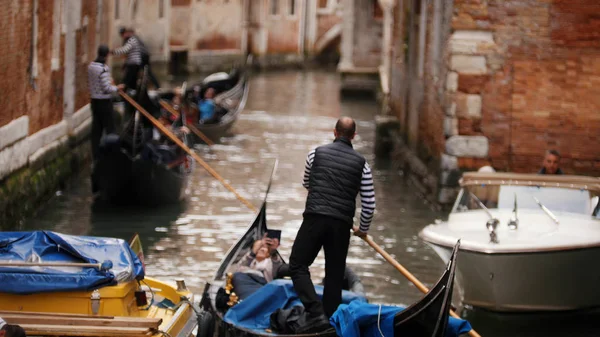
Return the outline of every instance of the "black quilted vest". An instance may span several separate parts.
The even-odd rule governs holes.
[[[360,190],[363,170],[365,163],[365,158],[353,149],[351,142],[347,138],[340,137],[330,144],[318,147],[316,150],[310,173],[308,195],[304,214],[316,214],[328,216],[345,221],[351,225],[355,214],[356,206],[356,198]]]

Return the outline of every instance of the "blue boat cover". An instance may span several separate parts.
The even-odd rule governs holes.
[[[31,232],[0,232],[0,261],[4,264],[12,262],[47,263],[88,263],[112,265],[110,269],[104,271],[94,267],[56,267],[44,266],[26,267],[0,266],[0,292],[22,294],[62,291],[87,291],[124,282],[143,279],[144,275],[143,265],[136,255],[125,241],[121,239],[66,235],[48,231],[35,231]]]
[[[224,318],[225,322],[235,326],[255,331],[262,334],[269,334],[264,330],[269,328],[271,313],[280,308],[287,309],[302,304],[298,298],[291,281],[278,279],[267,284],[244,300],[228,310]],[[334,326],[339,336],[350,337],[368,336],[381,337],[377,323],[380,305],[368,304],[365,298],[348,291],[343,291],[342,304],[330,319],[330,323]],[[394,336],[393,321],[394,314],[402,310],[402,307],[394,306],[381,306],[380,328],[385,336]],[[456,337],[463,333],[468,332],[471,328],[467,321],[450,317],[445,337]],[[323,287],[318,285],[315,287],[318,297],[322,296]]]

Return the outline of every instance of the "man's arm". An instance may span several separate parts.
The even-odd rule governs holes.
[[[307,189],[309,188],[309,181],[311,169],[315,154],[315,150],[311,150],[313,151],[310,151],[307,157],[305,164],[305,169],[304,174],[303,181],[302,185]]]
[[[369,230],[375,209],[375,194],[373,182],[373,178],[371,170],[367,162],[365,162],[362,175],[360,191],[361,201],[361,206],[362,210],[361,213],[359,230],[364,233],[365,233]]]
[[[122,46],[112,50],[111,53],[114,55],[123,55],[129,53],[133,47],[133,39],[131,38],[125,43],[126,44]]]
[[[114,93],[118,90],[117,86],[112,85],[111,82],[110,73],[107,71],[103,71],[100,75],[100,85],[103,92],[108,94],[109,93]]]

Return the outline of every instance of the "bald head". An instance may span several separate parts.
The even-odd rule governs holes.
[[[341,117],[337,122],[335,127],[334,134],[336,138],[340,137],[344,137],[350,140],[353,140],[356,130],[356,125],[353,119],[348,117]]]

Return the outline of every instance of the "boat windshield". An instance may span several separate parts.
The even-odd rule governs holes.
[[[536,199],[543,205],[553,212],[565,212],[594,215],[598,216],[598,209],[596,205],[598,202],[598,197],[594,195],[587,190],[550,187],[528,186],[496,185],[479,185],[475,186],[467,186],[463,188],[454,207],[453,212],[461,212],[478,209],[482,208],[477,199],[488,209],[508,209],[512,210],[515,206],[515,198],[518,210],[527,209],[540,209]]]

